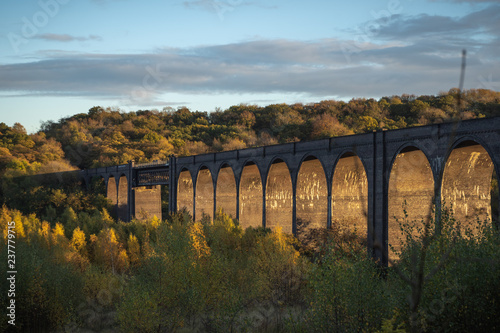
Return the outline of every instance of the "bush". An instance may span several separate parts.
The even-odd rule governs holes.
[[[474,230],[462,227],[447,210],[443,210],[439,223],[415,224],[422,230],[420,239],[408,238],[403,246],[400,260],[390,271],[397,308],[399,322],[404,322],[407,329],[414,331],[441,331],[445,332],[468,331],[494,331],[500,329],[500,320],[497,315],[500,308],[500,267],[498,259],[500,254],[500,235],[490,221],[477,221]],[[411,234],[411,229],[402,229],[407,235]]]
[[[308,331],[319,332],[350,332],[373,331],[381,327],[383,318],[390,318],[393,302],[387,281],[381,275],[380,267],[368,255],[354,252],[348,253],[341,253],[333,250],[339,246],[330,243],[326,255],[322,258],[322,262],[314,266],[309,277],[311,292],[310,307],[306,315],[304,324],[307,325]]]

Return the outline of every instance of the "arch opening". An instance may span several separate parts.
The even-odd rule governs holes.
[[[263,215],[263,189],[261,177],[259,170],[256,164],[251,163],[246,165],[243,169],[240,182],[239,197],[240,202],[239,205],[239,221],[242,228],[255,227],[259,227],[263,225],[262,217]]]
[[[290,172],[286,163],[280,160],[276,160],[270,167],[267,179],[266,188],[266,226],[270,228],[282,227],[283,232],[291,234],[293,228],[292,224],[293,216],[293,190]]]
[[[213,182],[212,175],[209,169],[205,167],[199,170],[196,185],[195,218],[198,222],[202,219],[204,215],[208,216],[211,220],[213,219],[214,201],[214,197]]]
[[[237,210],[236,206],[237,204],[237,200],[236,183],[234,173],[231,167],[226,164],[220,170],[217,178],[216,195],[216,201],[217,209],[222,209],[222,211],[233,218],[236,218],[236,214]]]
[[[389,258],[396,261],[405,236],[401,234],[400,223],[416,223],[429,222],[433,215],[434,207],[434,180],[432,170],[429,161],[423,152],[417,148],[413,147],[407,147],[400,152],[396,157],[392,166],[389,180],[388,195],[388,230]],[[417,236],[417,231],[415,228],[412,235]]]
[[[162,205],[162,191],[163,189],[161,185],[154,185],[150,186],[142,186],[133,188],[134,194],[135,210],[134,215],[136,219],[143,220],[149,219],[155,217],[161,219],[163,218]]]
[[[492,188],[492,184],[495,180],[494,175],[494,164],[488,153],[483,146],[473,141],[466,141],[454,148],[448,158],[446,162],[443,174],[441,197],[443,207],[448,209],[452,212],[455,219],[461,223],[462,229],[469,228],[473,231],[476,230],[475,225],[477,219],[482,220],[493,220],[492,209],[497,209],[495,205],[492,205],[492,193],[495,194]]]
[[[90,179],[90,181],[88,185],[88,190],[93,193],[98,194],[105,196],[107,196],[107,191],[108,191],[105,180],[102,176],[95,176]]]
[[[119,179],[118,191],[117,208],[117,218],[123,221],[127,221],[128,219],[128,181],[125,175],[122,175]]]
[[[493,169],[493,173],[491,183],[491,188],[490,192],[491,200],[491,211],[492,221],[495,226],[499,229],[500,229],[500,218],[499,205],[500,201],[499,196],[498,177],[494,167]]]
[[[349,231],[355,233],[364,240],[367,238],[368,212],[368,182],[364,166],[358,156],[352,153],[346,153],[340,158],[335,167],[332,183],[332,229],[343,230]]]
[[[192,215],[193,215],[193,199],[194,193],[192,176],[189,170],[184,169],[180,173],[178,178],[177,191],[177,211],[184,209]]]
[[[326,177],[323,167],[319,159],[312,157],[308,157],[302,163],[300,167],[297,179],[296,196],[296,209],[297,231],[297,236],[301,241],[309,243],[315,238],[315,234],[314,230],[327,228],[328,210],[328,193]]]
[[[107,182],[106,195],[109,200],[110,200],[112,208],[110,212],[112,216],[116,218],[117,216],[117,209],[118,197],[117,192],[118,194],[115,177],[111,176],[109,178]]]

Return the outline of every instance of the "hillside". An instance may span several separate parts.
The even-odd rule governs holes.
[[[348,102],[329,100],[311,104],[276,104],[263,107],[252,105],[237,105],[223,111],[208,112],[192,111],[185,107],[176,110],[167,107],[162,110],[143,110],[128,112],[95,106],[87,112],[61,119],[56,122],[48,121],[42,124],[41,130],[35,134],[28,135],[21,124],[15,124],[12,128],[0,123],[0,171],[12,170],[30,174],[72,167],[67,164],[80,168],[116,165],[132,160],[140,163],[155,160],[165,160],[170,155],[182,156],[303,140],[307,140],[366,132],[381,128],[394,129],[457,120],[500,115],[500,93],[488,90],[467,90],[459,102],[457,89],[435,96],[420,96],[408,95],[385,97],[377,101],[373,99],[353,99]]]
[[[61,119],[56,122],[48,121],[42,124],[40,131],[34,134],[27,134],[23,126],[17,122],[12,128],[0,122],[0,175],[2,176],[0,202],[27,213],[35,212],[40,216],[56,216],[68,205],[79,211],[105,208],[106,199],[88,195],[78,187],[61,189],[59,185],[40,186],[29,181],[13,181],[12,177],[122,164],[132,160],[138,163],[167,159],[171,155],[182,156],[304,140],[308,140],[367,132],[382,128],[394,129],[442,122],[500,115],[500,93],[489,90],[469,90],[464,92],[459,100],[458,89],[453,89],[437,96],[418,96],[408,95],[385,97],[379,100],[369,99],[353,99],[348,102],[329,100],[311,104],[276,104],[263,107],[252,105],[239,105],[210,113],[190,110],[186,108],[126,112],[97,106],[84,113]],[[46,212],[54,207],[58,213]],[[101,188],[97,193],[105,194]]]

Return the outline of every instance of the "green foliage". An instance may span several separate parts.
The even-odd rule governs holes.
[[[500,326],[500,322],[495,314],[499,312],[500,289],[498,278],[500,271],[498,257],[500,253],[500,235],[490,221],[477,221],[473,228],[462,226],[447,209],[440,213],[441,218],[436,225],[432,223],[413,223],[413,227],[420,228],[420,238],[412,237],[413,231],[409,224],[403,228],[404,235],[408,235],[399,260],[392,268],[393,289],[399,311],[398,320],[405,323],[406,328],[412,331],[496,331]]]
[[[173,216],[170,223],[160,225],[158,229],[158,238],[152,247],[152,255],[144,259],[125,291],[123,300],[118,309],[118,315],[123,331],[171,331],[178,329],[224,332],[254,330],[250,308],[272,301],[278,308],[293,304],[300,299],[303,289],[301,279],[296,285],[292,282],[298,276],[304,276],[305,263],[299,263],[298,254],[289,243],[288,239],[285,235],[262,230],[249,229],[243,232],[236,221],[219,212],[213,222],[200,223],[186,222],[181,214]],[[139,308],[136,304],[145,304]]]
[[[402,233],[407,236],[399,260],[384,270],[366,254],[366,244],[351,232],[334,228],[325,233],[326,245],[318,249],[314,264],[296,250],[302,246],[293,236],[284,234],[279,229],[253,228],[242,230],[237,222],[219,211],[214,220],[194,223],[186,210],[170,216],[166,221],[154,220],[115,223],[105,212],[83,213],[77,214],[68,209],[64,212],[65,222],[78,220],[70,238],[62,223],[41,221],[34,215],[27,216],[3,206],[0,210],[1,243],[0,254],[6,261],[6,226],[9,221],[16,221],[16,255],[22,259],[17,262],[16,300],[19,331],[30,331],[39,327],[50,331],[81,328],[97,331],[118,328],[126,332],[180,331],[249,332],[271,331],[284,332],[378,331],[382,332],[421,331],[495,331],[499,330],[500,276],[500,235],[490,222],[477,221],[472,229],[463,228],[446,210],[441,212],[439,223],[402,223]],[[1,294],[0,301],[6,305],[6,294]],[[0,283],[7,291],[5,280]]]
[[[83,276],[69,264],[58,260],[54,257],[53,250],[46,249],[37,245],[18,241],[16,245],[16,267],[17,271],[16,278],[16,331],[21,332],[38,331],[42,330],[53,331],[74,320],[77,307],[84,300],[83,289]],[[2,307],[7,308],[7,291],[0,295]],[[9,290],[5,277],[0,283],[2,290]],[[7,252],[4,247],[1,252],[2,261],[7,262]],[[2,320],[2,326],[7,321]]]
[[[327,251],[320,264],[314,266],[310,276],[311,287],[312,292],[309,311],[306,313],[305,322],[310,331],[325,332],[335,331],[348,332],[371,331],[381,327],[383,318],[389,318],[393,305],[389,285],[380,275],[380,269],[366,253],[361,254],[353,252],[340,255],[333,251]],[[334,248],[336,244],[330,244],[330,249]]]

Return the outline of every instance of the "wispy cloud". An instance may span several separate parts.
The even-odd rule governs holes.
[[[494,36],[500,36],[500,5],[497,4],[489,6],[485,9],[477,11],[463,17],[455,18],[444,16],[422,14],[417,16],[408,17],[401,15],[397,15],[391,18],[390,22],[381,29],[379,36],[383,38],[396,39],[400,40],[407,39],[426,39],[430,37],[445,40],[450,39],[477,40],[476,36],[485,37],[485,35]]]
[[[182,2],[186,8],[199,9],[205,10],[217,13],[221,20],[226,12],[230,12],[234,10],[238,7],[245,6],[255,6],[261,8],[272,9],[276,9],[278,6],[268,3],[271,1],[263,2],[259,1],[241,0],[186,0]]]
[[[36,39],[40,39],[50,41],[64,42],[81,41],[88,41],[92,40],[101,41],[102,39],[100,36],[92,35],[85,37],[78,36],[74,36],[67,34],[66,34],[65,34],[43,33],[45,34],[39,34],[34,36],[33,38]]]
[[[491,6],[490,11],[474,13],[460,18],[425,16],[406,17],[402,16],[394,17],[389,24],[383,27],[373,41],[364,43],[362,48],[347,60],[343,44],[356,42],[348,40],[328,39],[309,41],[298,41],[283,39],[249,41],[223,45],[204,46],[189,48],[169,48],[146,54],[109,54],[105,55],[85,54],[54,55],[42,61],[5,65],[0,65],[0,93],[4,96],[20,93],[38,95],[88,96],[124,100],[128,99],[149,104],[159,101],[163,93],[199,94],[240,93],[280,93],[315,96],[319,99],[325,96],[351,97],[360,96],[383,96],[403,93],[434,94],[458,85],[461,50],[467,47],[469,54],[465,87],[476,88],[481,84],[481,78],[488,78],[491,87],[500,87],[500,71],[498,49],[500,42],[499,11],[497,6]]]

